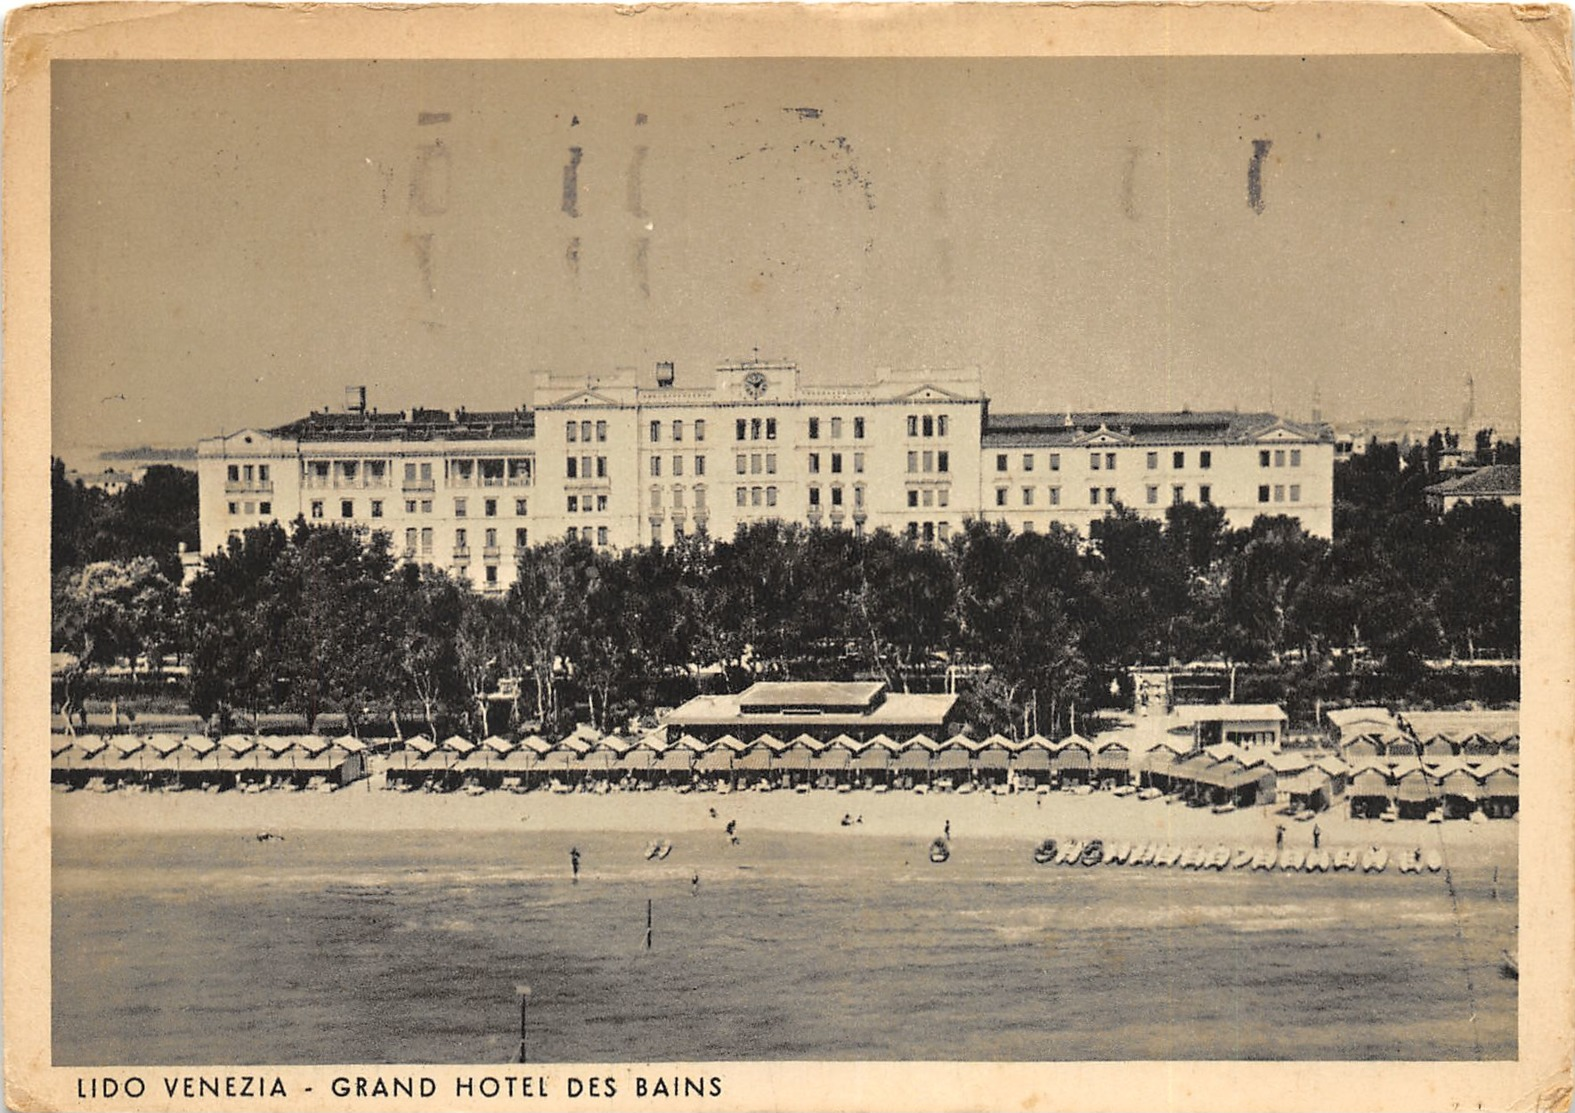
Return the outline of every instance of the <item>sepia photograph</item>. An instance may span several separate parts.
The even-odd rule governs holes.
[[[1345,5],[1309,12],[904,8],[380,12],[158,8],[171,24],[67,8],[8,32],[7,231],[6,1080],[17,1109],[764,1108],[1223,1107],[1225,1073],[1181,1094],[1164,1072],[1320,1065],[1290,1096],[1260,1072],[1252,1092],[1274,1107],[1402,1108],[1469,1096],[1487,1108],[1568,1108],[1570,784],[1569,12]]]

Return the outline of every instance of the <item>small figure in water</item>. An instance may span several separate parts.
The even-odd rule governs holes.
[[[698,873],[694,873],[691,880],[691,891],[692,895],[697,895],[700,881]]]
[[[1285,832],[1283,825],[1276,825],[1276,849],[1278,850],[1283,848]]]
[[[737,827],[737,823],[736,819],[730,819],[727,824],[725,830],[730,839],[730,843],[735,846],[739,844],[739,840],[736,833]]]
[[[571,848],[570,854],[572,881],[577,884],[580,867],[581,854],[577,847]]]
[[[1313,845],[1314,849],[1320,848],[1321,832],[1319,826],[1315,823],[1312,833]]]
[[[841,820],[841,825],[845,827],[852,825],[853,821],[852,817],[850,813],[845,813]]]
[[[951,836],[951,828],[949,819],[946,819],[944,826],[944,837],[949,840]]]

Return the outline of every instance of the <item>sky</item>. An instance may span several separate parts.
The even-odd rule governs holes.
[[[590,375],[675,361],[678,385],[703,385],[717,361],[753,357],[796,360],[807,383],[861,383],[880,366],[980,367],[993,410],[1270,408],[1295,419],[1397,416],[1459,420],[1473,379],[1476,424],[1519,421],[1519,75],[1513,56],[1356,57],[472,62],[55,62],[52,146],[53,449],[73,462],[101,448],[190,446],[222,431],[274,425],[343,401],[345,385],[366,385],[372,407],[506,408],[530,403],[533,368]]]

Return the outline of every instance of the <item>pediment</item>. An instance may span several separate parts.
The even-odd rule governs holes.
[[[1111,429],[1105,425],[1101,425],[1098,429],[1081,433],[1073,441],[1074,445],[1081,447],[1120,446],[1130,445],[1135,442],[1131,436]]]
[[[961,401],[965,398],[957,393],[933,384],[927,383],[896,396],[898,400],[909,401]]]
[[[610,397],[594,390],[581,390],[550,403],[551,408],[592,407],[614,407],[619,404]]]
[[[1305,432],[1283,421],[1279,421],[1274,424],[1258,430],[1251,434],[1250,439],[1257,442],[1267,443],[1289,441],[1304,441],[1309,438]]]

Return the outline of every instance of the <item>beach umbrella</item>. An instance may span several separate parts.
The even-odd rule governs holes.
[[[183,737],[171,734],[159,734],[148,737],[147,747],[161,758],[166,758],[183,747],[184,741]]]
[[[109,746],[112,751],[121,758],[127,758],[143,749],[147,740],[142,736],[126,734],[122,735],[111,736]]]
[[[254,751],[258,746],[258,740],[254,737],[242,734],[230,734],[222,737],[219,741],[219,746],[232,755],[240,756]]]
[[[268,752],[276,755],[286,752],[295,745],[295,739],[291,736],[264,735],[258,739],[259,745]]]

